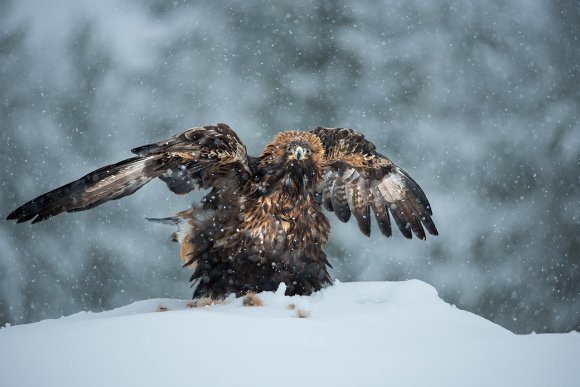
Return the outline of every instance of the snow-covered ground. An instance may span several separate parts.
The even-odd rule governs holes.
[[[244,307],[241,299],[230,298],[226,304],[191,308],[186,300],[157,299],[139,302],[104,313],[81,313],[60,319],[0,329],[0,385],[6,386],[367,386],[580,386],[580,333],[516,335],[482,318],[444,303],[431,286],[419,281],[400,282],[339,283],[310,297],[285,297],[281,288],[277,293],[261,293],[262,307]],[[299,311],[307,318],[297,318]]]

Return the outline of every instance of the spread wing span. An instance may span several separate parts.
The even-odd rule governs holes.
[[[64,212],[73,212],[86,210],[95,207],[108,201],[118,199],[132,194],[153,179],[158,177],[164,181],[173,193],[184,194],[194,189],[213,187],[219,191],[224,189],[226,183],[235,190],[236,179],[231,180],[234,174],[239,185],[250,177],[249,163],[245,147],[231,128],[224,124],[192,128],[161,142],[143,146],[132,150],[137,156],[96,170],[75,181],[40,196],[26,203],[8,215],[7,219],[21,223],[31,220],[36,223]]]
[[[326,165],[324,171],[322,185],[319,189],[324,207],[329,211],[333,211],[342,222],[347,222],[353,214],[362,233],[370,236],[370,209],[372,208],[380,230],[387,237],[392,235],[389,211],[395,221],[399,229],[406,238],[412,238],[413,233],[420,239],[425,239],[425,228],[431,235],[437,235],[438,232],[431,218],[432,214],[431,206],[420,186],[403,170],[386,157],[375,151],[375,145],[365,139],[363,135],[346,128],[326,128],[318,127],[310,131],[319,137],[325,149]]]

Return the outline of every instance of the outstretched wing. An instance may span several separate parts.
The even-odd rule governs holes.
[[[424,227],[431,235],[437,235],[438,231],[432,219],[432,209],[422,189],[408,174],[383,155],[377,152],[374,144],[365,139],[363,135],[346,128],[327,128],[317,127],[310,132],[319,137],[325,150],[326,165],[320,190],[324,207],[329,211],[333,211],[342,222],[347,222],[353,214],[361,231],[366,235],[370,236],[370,208],[372,208],[381,232],[388,237],[392,235],[389,211],[405,238],[411,238],[413,232],[419,239],[425,239]]]
[[[138,156],[98,169],[75,181],[40,196],[26,203],[8,215],[7,219],[21,223],[31,220],[36,223],[64,212],[83,211],[97,206],[108,201],[118,199],[132,194],[154,178],[158,177],[165,181],[171,191],[182,195],[194,189],[216,187],[228,184],[236,188],[249,177],[249,164],[245,148],[231,128],[223,123],[216,126],[196,127],[176,135],[165,141],[132,149]]]

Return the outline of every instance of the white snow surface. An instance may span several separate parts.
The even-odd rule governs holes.
[[[434,288],[419,280],[401,282],[338,283],[311,296],[286,297],[282,287],[276,292],[264,292],[259,295],[265,305],[258,307],[244,307],[240,298],[230,297],[227,303],[191,309],[186,300],[158,299],[143,301],[102,313],[83,312],[68,317],[0,329],[0,384],[6,386],[375,386],[580,386],[580,333],[517,335],[487,320],[456,308],[439,299]],[[310,313],[307,318],[297,318],[297,309]],[[167,307],[168,311],[160,312],[159,306]]]

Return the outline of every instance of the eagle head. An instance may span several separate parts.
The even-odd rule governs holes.
[[[293,159],[299,161],[303,158],[307,158],[312,152],[309,147],[305,144],[296,143],[294,144],[289,144],[286,150],[290,153],[288,158]]]
[[[274,139],[273,142],[266,147],[261,163],[262,167],[270,177],[270,179],[277,180],[285,186],[294,186],[297,188],[307,188],[311,189],[320,179],[322,175],[324,154],[324,149],[319,138],[312,133],[299,131],[287,131],[279,133]],[[269,183],[275,183],[274,180]]]

